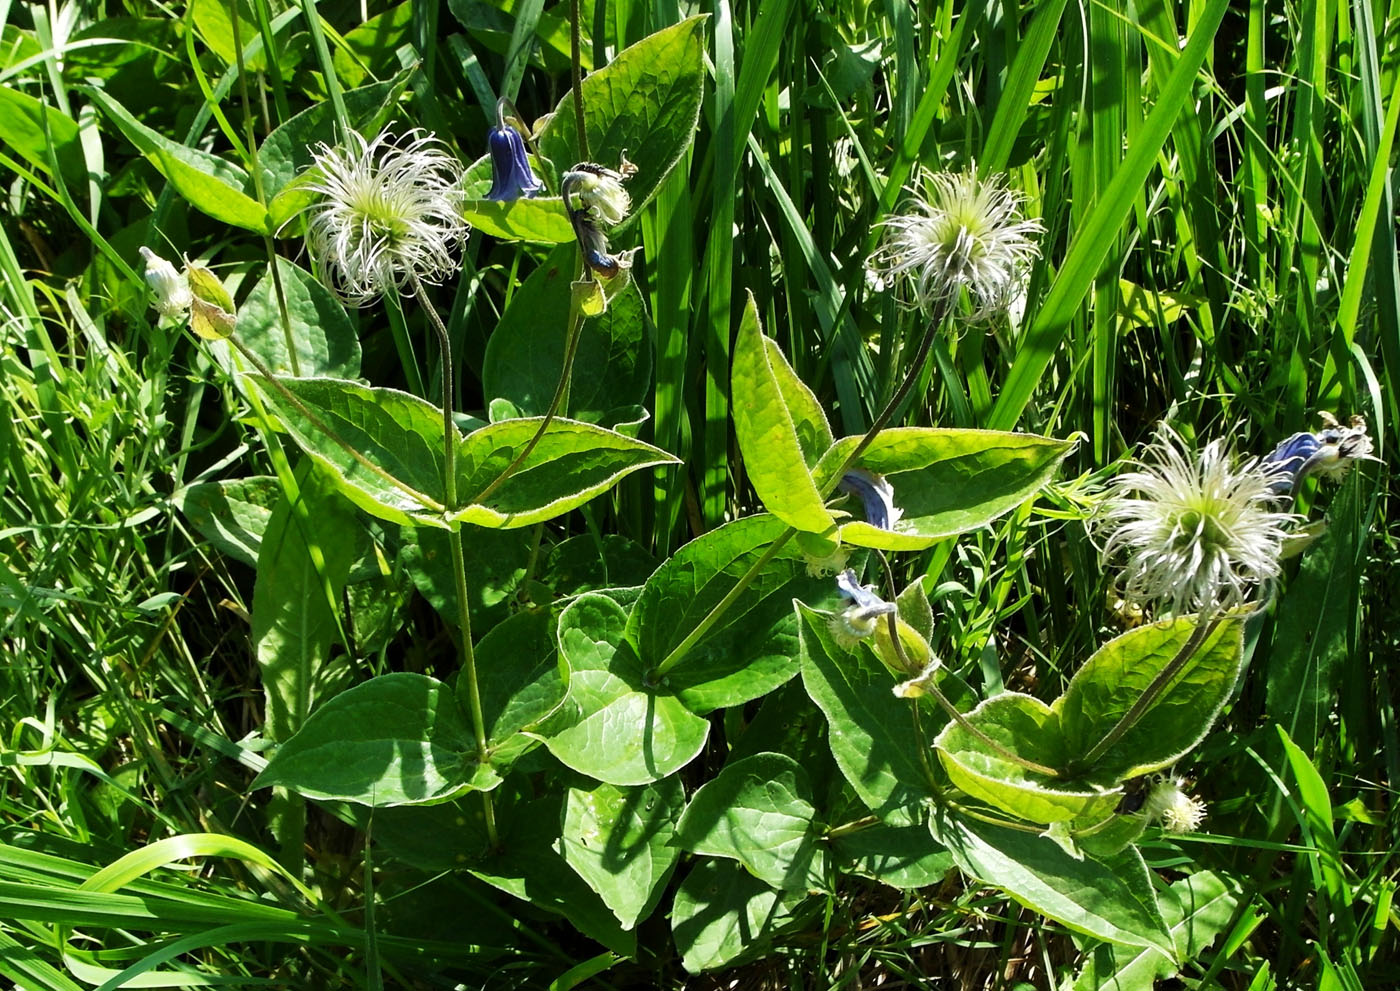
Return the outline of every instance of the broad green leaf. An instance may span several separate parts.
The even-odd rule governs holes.
[[[328,99],[297,114],[273,130],[263,141],[259,149],[258,164],[262,170],[264,194],[272,201],[301,173],[310,167],[320,144],[334,146],[338,139],[334,105]],[[394,110],[411,77],[411,72],[404,70],[393,78],[343,92],[343,100],[352,127],[368,137],[378,133]]]
[[[609,64],[588,74],[582,82],[585,111],[585,127],[591,159],[607,167],[617,169],[623,152],[639,169],[627,185],[632,199],[632,216],[645,207],[692,142],[699,116],[705,71],[703,28],[707,15],[699,15],[657,32],[620,52]],[[571,91],[566,92],[538,136],[538,149],[560,175],[580,161]]]
[[[966,429],[906,427],[883,430],[861,456],[858,465],[885,476],[894,489],[894,503],[904,514],[892,530],[880,529],[860,520],[840,527],[842,541],[889,550],[915,550],[927,547],[940,538],[977,529],[1031,498],[1050,479],[1074,443],[1025,434]],[[825,453],[814,472],[819,489],[835,483],[834,475],[860,439],[847,436]],[[863,511],[858,504],[848,507],[855,514]]]
[[[572,245],[576,237],[561,197],[541,197],[502,202],[484,199],[470,199],[465,202],[463,210],[466,220],[476,231],[499,239]]]
[[[1224,879],[1210,871],[1200,871],[1173,883],[1159,895],[1159,902],[1179,960],[1197,960],[1233,919],[1240,897]],[[1089,955],[1073,986],[1073,991],[1151,991],[1160,986],[1157,981],[1175,977],[1180,969],[1153,950],[1134,951],[1103,943]]]
[[[25,93],[0,85],[0,131],[3,135],[7,153],[14,154],[45,174],[51,173],[50,153],[57,162],[63,179],[71,188],[80,189],[87,184],[87,168],[82,154],[77,123],[61,111]]]
[[[896,888],[913,889],[938,884],[953,867],[953,859],[946,849],[939,844],[924,825],[898,826],[879,823],[873,826],[833,837],[833,857],[843,870],[869,877]]]
[[[256,565],[260,546],[274,507],[281,498],[282,491],[278,480],[272,476],[254,476],[248,478],[198,483],[184,487],[173,494],[172,501],[201,535],[222,552],[251,567]]]
[[[569,767],[604,782],[619,785],[643,784],[661,779],[688,763],[701,751],[709,730],[709,722],[688,710],[674,694],[647,686],[643,666],[624,634],[627,624],[627,611],[600,593],[585,593],[568,606],[560,616],[558,634],[559,651],[570,672],[569,706],[574,710],[569,726],[545,739],[552,754]]]
[[[464,792],[477,758],[475,739],[451,687],[421,674],[401,672],[379,676],[337,695],[315,711],[295,735],[277,750],[254,784],[255,788],[279,784],[311,798],[340,799],[377,807],[438,802]]]
[[[657,568],[657,560],[640,545],[619,534],[582,534],[563,541],[552,548],[540,573],[540,580],[556,596],[570,596],[606,588],[642,585]]]
[[[769,886],[784,890],[826,890],[826,855],[815,819],[808,776],[798,762],[783,754],[761,753],[727,764],[719,774],[696,791],[677,825],[677,842],[692,852],[734,859]]]
[[[760,329],[756,303],[749,292],[735,343],[731,382],[734,429],[749,478],[767,510],[798,530],[822,534],[835,523],[812,479],[804,454],[818,439],[809,435],[807,446],[800,441],[794,415],[789,411],[784,381],[791,387],[796,380],[781,355],[770,351]],[[788,372],[782,380],[773,365],[778,363]]]
[[[1081,781],[1068,784],[1030,770],[1008,759],[955,721],[945,727],[935,742],[941,762],[953,783],[962,790],[1022,819],[1045,824],[1110,814],[1119,801],[1120,789],[1095,788]],[[1052,768],[1063,767],[1066,757],[1057,716],[1050,706],[1028,695],[1006,692],[990,698],[965,716],[970,724],[1011,753]]]
[[[791,367],[777,342],[764,337],[764,345],[768,355],[768,364],[782,393],[783,399],[794,426],[804,462],[809,469],[814,469],[822,456],[835,441],[825,412],[817,398]]]
[[[1002,890],[1016,901],[1079,932],[1122,945],[1145,947],[1174,961],[1175,947],[1163,921],[1146,866],[1136,848],[1130,848],[1113,857],[1100,859],[1089,855],[1077,860],[1048,837],[975,820],[939,815],[930,821],[935,838],[946,846],[963,872]]]
[[[412,45],[415,3],[408,0],[393,5],[344,33],[335,49],[332,60],[336,75],[349,87],[359,87],[371,76],[387,77],[401,67],[397,54],[402,45]]]
[[[796,626],[790,605],[794,598],[819,603],[835,599],[835,582],[808,576],[797,544],[789,541],[740,595],[715,627],[695,644],[665,677],[664,684],[698,714],[760,697],[795,676],[799,668]],[[686,638],[786,530],[781,520],[765,515],[741,519],[724,525],[685,545],[658,569],[647,582],[629,623],[628,635],[648,668],[655,668]]]
[[[571,787],[565,797],[560,852],[565,860],[602,899],[625,929],[631,929],[652,912],[681,853],[672,841],[676,821],[684,804],[684,790],[678,777],[672,776],[647,785],[626,788],[600,783],[591,788]]]
[[[530,544],[528,532],[495,530],[477,527],[465,527],[461,533],[469,603],[474,628],[490,629],[506,617],[529,564]],[[456,594],[456,580],[448,532],[430,527],[402,527],[398,558],[419,591],[447,623],[455,627],[461,623]]]
[[[1127,280],[1119,279],[1119,287],[1121,296],[1119,318],[1129,328],[1151,328],[1159,325],[1170,326],[1180,319],[1183,313],[1200,306],[1208,301],[1203,296],[1187,293],[1171,293],[1148,290]]]
[[[563,915],[582,932],[623,956],[632,956],[636,949],[635,935],[624,931],[608,907],[559,853],[562,815],[562,794],[557,792],[518,807],[508,817],[502,816],[500,835],[502,848],[491,856],[469,866],[470,873],[489,884],[527,902],[533,907]]]
[[[545,609],[525,610],[496,625],[475,647],[480,692],[489,745],[489,763],[502,776],[515,760],[541,744],[535,732],[563,706],[569,687],[569,671],[558,662],[554,617]],[[467,682],[463,673],[457,680],[458,697],[464,709],[469,709]]]
[[[485,827],[484,807],[481,795],[469,794],[451,801],[427,805],[400,806],[375,809],[369,822],[374,842],[392,857],[426,872],[442,872],[459,870],[490,853],[490,843]],[[497,816],[509,814],[508,806],[502,804],[502,798],[513,799],[507,787],[492,792],[493,807]]]
[[[252,604],[251,635],[266,700],[264,735],[274,742],[285,741],[302,726],[317,700],[339,687],[349,673],[343,662],[335,672],[327,666],[338,631],[336,614],[357,549],[352,535],[359,526],[357,515],[324,472],[307,460],[298,473],[299,495],[310,519],[298,519],[284,496],[273,509],[260,548]],[[321,559],[324,570],[319,571],[312,556],[313,546]]]
[[[745,959],[761,955],[770,947],[775,932],[791,921],[806,897],[806,892],[775,890],[750,874],[738,862],[704,859],[696,864],[677,890],[670,915],[673,937],[684,968],[693,974],[728,966]]]
[[[236,10],[239,26],[239,36],[245,47],[253,39],[259,37],[256,16],[251,7],[251,0],[236,0],[232,3],[221,0],[190,0],[189,15],[198,31],[199,40],[229,66],[240,65],[232,20]],[[260,74],[267,72],[267,53],[260,49],[242,62],[243,71]],[[291,66],[283,64],[279,56],[279,66],[285,73]]]
[[[1141,719],[1089,769],[1095,777],[1126,779],[1169,766],[1195,747],[1205,736],[1234,685],[1242,662],[1243,617],[1227,615],[1184,665]],[[1079,759],[1101,740],[1141,697],[1143,691],[1188,641],[1197,624],[1194,616],[1160,622],[1130,631],[1102,646],[1077,673],[1053,707],[1059,715],[1067,759]]]
[[[648,467],[676,463],[677,459],[656,447],[591,424],[556,417],[519,467],[483,501],[479,499],[534,438],[543,418],[528,418],[493,423],[466,436],[457,459],[457,493],[464,507],[452,514],[452,519],[487,527],[517,528],[548,520],[578,507],[609,488],[627,474]]]
[[[274,279],[270,271],[261,278],[238,310],[237,326],[240,339],[278,376],[330,376],[345,379],[353,378],[360,373],[360,346],[356,329],[342,305],[311,274],[279,256],[278,263],[289,326],[284,327]],[[289,343],[296,356],[295,368],[289,355]]]
[[[915,728],[910,702],[893,696],[894,678],[866,649],[848,651],[837,646],[828,630],[828,618],[800,603],[795,603],[800,622],[802,674],[807,693],[828,719],[830,748],[840,769],[862,801],[877,815],[890,825],[905,826],[921,823],[933,795],[918,753],[929,746]]]
[[[484,392],[492,399],[507,399],[521,415],[542,415],[550,404],[563,369],[576,250],[571,244],[553,251],[516,292],[488,342],[482,372]],[[635,415],[631,410],[646,401],[651,387],[652,328],[637,285],[629,280],[601,316],[587,319],[580,331],[565,416],[611,427]]]
[[[416,396],[386,388],[371,388],[352,381],[329,378],[285,379],[270,384],[262,375],[250,375],[276,409],[299,446],[340,480],[343,490],[358,506],[380,518],[410,526],[419,521],[445,527],[441,517],[443,497],[443,426],[441,410]],[[282,392],[283,388],[292,394],[290,400]]]
[[[189,204],[212,218],[234,226],[260,233],[269,233],[268,212],[250,195],[251,179],[243,169],[217,156],[179,144],[142,124],[105,91],[85,86],[82,90],[107,116]]]

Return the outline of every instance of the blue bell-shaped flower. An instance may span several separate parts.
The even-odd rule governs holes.
[[[493,183],[486,199],[494,201],[507,202],[522,198],[531,198],[543,189],[543,185],[533,173],[529,163],[523,138],[515,128],[501,120],[488,133],[488,146],[492,164]]]

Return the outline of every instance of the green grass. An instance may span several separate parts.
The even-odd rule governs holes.
[[[686,465],[626,481],[613,495],[541,532],[546,548],[579,533],[622,534],[660,558],[697,534],[757,507],[730,430],[729,345],[746,295],[841,432],[862,431],[893,389],[920,330],[915,316],[867,287],[864,260],[920,169],[1004,170],[1048,228],[1016,331],[962,336],[936,351],[905,421],[1084,435],[1057,488],[988,531],[899,562],[905,577],[925,576],[943,658],[973,685],[1054,693],[1118,621],[1081,519],[1086,486],[1170,415],[1183,431],[1261,454],[1322,411],[1364,414],[1387,460],[1400,422],[1400,295],[1391,176],[1400,92],[1398,10],[1383,5],[1226,3],[981,5],[725,0],[706,5],[709,73],[697,142],[621,246],[641,245],[636,271],[655,326],[649,437]],[[289,881],[265,854],[280,849],[265,793],[251,793],[264,695],[248,642],[254,571],[208,545],[172,506],[172,495],[194,481],[276,472],[242,395],[193,342],[154,323],[139,278],[138,244],[161,244],[243,275],[300,244],[241,233],[192,211],[79,88],[92,79],[157,132],[230,160],[294,112],[410,66],[398,120],[433,128],[469,163],[483,153],[491,97],[505,92],[534,121],[568,88],[568,3],[420,4],[410,9],[324,5],[316,30],[301,6],[244,0],[243,46],[286,31],[271,62],[252,53],[240,77],[224,3],[170,9],[134,2],[0,8],[1,133],[0,458],[6,480],[0,546],[0,974],[26,990],[102,986],[118,971],[186,966],[240,985],[358,986],[671,987],[684,981],[661,918],[643,924],[638,961],[615,961],[560,921],[461,874],[432,879],[374,855],[371,888],[362,809],[311,807],[299,845],[308,866]],[[1204,834],[1145,850],[1168,879],[1206,868],[1228,878],[1238,904],[1213,947],[1187,965],[1184,987],[1377,989],[1400,982],[1397,684],[1400,578],[1388,466],[1372,463],[1303,499],[1331,529],[1291,570],[1282,600],[1250,627],[1250,664],[1237,696],[1188,769],[1212,808]],[[1000,988],[1057,986],[1081,960],[1075,936],[954,875],[940,887],[906,892],[855,884],[794,925],[773,956],[689,985],[850,989],[884,979]],[[462,352],[461,408],[480,415],[483,349],[511,292],[544,256],[537,248],[473,236],[461,284],[432,294]],[[401,317],[373,307],[358,314],[367,376],[434,397],[440,375],[429,329],[411,305]],[[390,638],[356,671],[452,669],[452,642],[423,598],[400,592]],[[583,3],[585,55],[594,64],[692,10],[666,0]],[[156,858],[120,892],[92,881],[99,871],[159,840],[217,834],[196,861]],[[15,114],[41,100],[53,119]],[[442,924],[469,913],[474,930]]]

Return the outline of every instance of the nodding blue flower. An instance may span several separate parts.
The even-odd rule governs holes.
[[[903,517],[903,511],[894,505],[894,489],[884,476],[861,468],[854,468],[845,473],[837,486],[840,491],[858,496],[863,504],[867,522],[874,527],[885,530],[893,530],[895,525]]]
[[[488,134],[488,147],[492,165],[492,187],[485,199],[507,203],[522,198],[531,198],[541,191],[544,187],[534,174],[529,163],[523,138],[517,130],[505,121],[503,113]]]
[[[1270,491],[1279,498],[1290,497],[1309,474],[1320,473],[1336,478],[1344,474],[1353,461],[1371,457],[1373,448],[1364,419],[1355,416],[1345,427],[1332,415],[1323,413],[1324,430],[1295,433],[1283,441],[1261,461],[1261,466],[1270,478]]]
[[[875,633],[879,618],[897,612],[897,606],[880,598],[873,586],[864,586],[860,584],[854,570],[848,568],[840,573],[836,579],[839,592],[850,604],[832,618],[831,632],[839,644],[848,649],[858,640],[867,638]]]

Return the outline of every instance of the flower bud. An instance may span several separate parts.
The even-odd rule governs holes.
[[[164,316],[180,316],[189,309],[193,298],[186,277],[176,269],[171,262],[157,255],[149,248],[142,246],[140,252],[146,263],[144,277],[154,296],[154,306]]]

